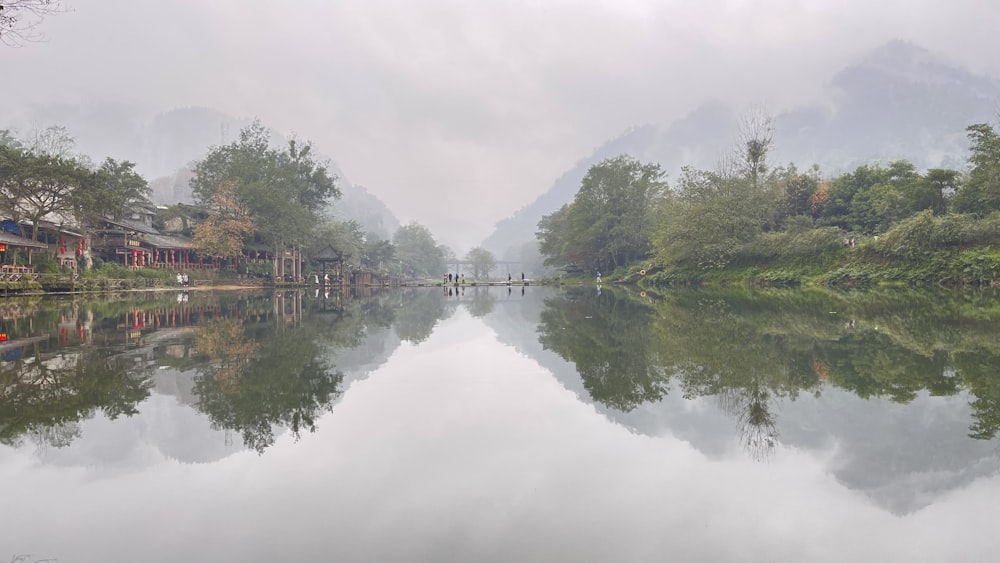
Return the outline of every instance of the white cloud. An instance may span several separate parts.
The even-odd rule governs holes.
[[[42,23],[49,42],[0,52],[4,78],[0,101],[7,109],[26,104],[101,99],[137,100],[159,109],[202,104],[244,117],[258,116],[281,131],[295,131],[338,160],[347,176],[382,198],[404,222],[419,220],[457,246],[475,244],[497,221],[535,198],[575,161],[631,125],[673,120],[709,97],[739,102],[764,100],[779,109],[821,91],[822,83],[841,66],[891,38],[908,39],[980,72],[1000,76],[1000,65],[993,55],[1000,49],[1000,5],[989,0],[865,1],[776,0],[744,1],[569,0],[485,2],[450,0],[300,1],[270,2],[173,0],[153,1],[98,0],[72,3],[73,10]]]

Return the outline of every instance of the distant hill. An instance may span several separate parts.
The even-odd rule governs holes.
[[[963,169],[968,145],[964,129],[970,124],[995,120],[1000,109],[1000,88],[995,82],[964,70],[911,43],[893,40],[872,52],[857,63],[835,73],[827,85],[824,98],[813,104],[776,115],[774,145],[770,161],[772,165],[794,163],[802,169],[818,163],[825,174],[832,175],[851,170],[862,164],[907,159],[921,169],[937,167]],[[668,183],[686,165],[712,169],[736,139],[738,110],[717,102],[708,102],[678,121],[665,125],[652,124],[630,129],[619,137],[604,144],[557,179],[551,188],[512,216],[498,222],[493,233],[482,244],[500,256],[533,240],[538,220],[572,200],[589,167],[604,159],[625,153],[647,162],[659,162],[668,174]]]

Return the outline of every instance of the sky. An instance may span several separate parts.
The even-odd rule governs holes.
[[[16,48],[0,46],[0,125],[25,108],[57,104],[121,101],[160,110],[202,105],[244,118],[257,117],[280,133],[308,139],[338,164],[345,177],[381,198],[403,223],[418,221],[455,249],[469,249],[490,233],[494,224],[534,200],[574,163],[631,126],[672,121],[711,99],[739,105],[762,104],[776,112],[817,98],[833,73],[892,38],[911,41],[975,72],[1000,79],[1000,3],[993,0],[499,0],[288,0],[277,2],[243,0],[65,0],[69,11],[45,19],[36,28],[46,39]]]

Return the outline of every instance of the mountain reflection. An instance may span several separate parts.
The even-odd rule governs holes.
[[[656,300],[606,288],[599,295],[589,290],[574,290],[546,299],[539,329],[542,344],[574,364],[593,400],[624,413],[677,391],[687,398],[713,397],[733,420],[742,445],[756,458],[766,457],[778,442],[776,400],[794,400],[800,392],[821,395],[828,386],[847,390],[864,399],[877,397],[908,404],[922,392],[936,397],[966,392],[973,398],[969,437],[991,440],[1000,428],[1000,385],[996,384],[1000,365],[1000,330],[991,320],[998,312],[995,292],[959,292],[877,291],[861,293],[837,293],[815,291],[676,290]]]

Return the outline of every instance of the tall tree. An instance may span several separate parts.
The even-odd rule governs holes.
[[[681,264],[697,269],[725,268],[741,246],[760,234],[773,216],[773,203],[769,198],[769,193],[756,188],[748,177],[724,177],[717,173],[685,167],[680,178],[679,189],[668,198],[661,207],[657,232],[657,248],[660,259],[667,263]]]
[[[314,254],[322,251],[329,246],[338,252],[345,264],[356,266],[361,264],[364,250],[364,234],[359,224],[354,221],[329,221],[320,225],[316,230],[308,248],[309,252]]]
[[[363,249],[362,264],[366,268],[379,270],[387,268],[389,264],[395,256],[395,246],[389,241],[375,237],[368,233],[365,238]]]
[[[967,127],[969,138],[971,142],[969,162],[971,166],[968,176],[955,195],[954,206],[956,211],[983,216],[1000,208],[1000,137],[993,127],[987,124],[981,123]]]
[[[488,277],[491,271],[496,268],[496,260],[494,255],[489,251],[482,247],[475,247],[466,254],[465,260],[472,263],[473,274],[475,278]]]
[[[231,182],[223,182],[213,196],[212,203],[209,207],[209,214],[207,219],[195,226],[193,242],[200,252],[209,256],[224,258],[239,256],[244,246],[244,239],[255,231],[256,224],[245,208],[241,207],[237,202],[235,185]]]
[[[284,244],[308,244],[312,232],[321,219],[322,211],[329,201],[340,196],[335,176],[329,173],[327,164],[314,161],[311,143],[302,144],[293,139],[281,151],[269,145],[270,133],[260,122],[255,120],[251,125],[242,130],[238,140],[228,145],[213,147],[202,161],[195,165],[191,188],[197,202],[204,205],[211,205],[214,195],[224,183],[233,183],[236,203],[256,220],[257,235],[263,242],[274,245],[276,250]]]
[[[117,161],[108,157],[88,180],[87,185],[75,194],[74,202],[79,219],[90,220],[106,216],[120,218],[130,209],[140,206],[149,206],[152,192],[145,178],[135,171],[135,164],[128,161]]]
[[[404,273],[416,277],[425,276],[436,277],[440,276],[444,269],[442,250],[436,242],[429,229],[418,223],[414,222],[398,228],[393,237],[393,244],[396,249],[396,258],[402,262]]]
[[[0,147],[0,209],[13,220],[31,222],[33,226],[33,238],[37,240],[39,221],[51,214],[68,214],[74,210],[74,193],[89,181],[92,174],[75,160],[47,155],[40,155],[7,147]]]
[[[739,145],[738,149],[739,163],[745,176],[749,179],[755,188],[759,188],[767,171],[766,158],[772,147],[774,131],[774,117],[762,106],[753,106],[741,118],[739,124]]]
[[[625,154],[599,163],[589,169],[573,202],[540,221],[538,234],[541,252],[549,257],[546,263],[573,263],[588,269],[612,269],[645,258],[650,252],[649,232],[654,210],[665,193],[664,173],[658,164],[651,163],[645,164]]]

